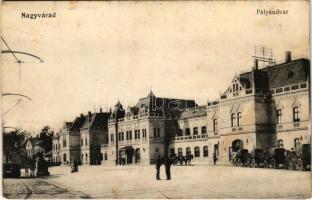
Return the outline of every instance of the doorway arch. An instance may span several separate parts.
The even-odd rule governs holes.
[[[135,163],[140,163],[140,148],[137,148],[135,151]]]

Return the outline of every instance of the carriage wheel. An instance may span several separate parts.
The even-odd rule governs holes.
[[[296,168],[298,171],[303,171],[304,167],[303,166],[303,162],[300,158],[299,160],[298,158]]]
[[[263,161],[263,166],[264,168],[268,168],[268,164],[266,160]]]
[[[255,159],[252,159],[251,164],[250,162],[250,167],[254,168],[256,166],[256,162]]]
[[[275,160],[273,159],[272,158],[269,166],[269,168],[276,168],[275,164]]]
[[[238,166],[242,166],[242,164],[241,159],[238,159]]]
[[[295,166],[294,168],[295,164],[293,161],[289,161],[288,164],[288,169],[291,170],[295,170]]]

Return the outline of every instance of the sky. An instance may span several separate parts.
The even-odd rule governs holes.
[[[225,91],[235,74],[251,70],[255,46],[265,46],[273,49],[273,54],[278,62],[282,62],[286,50],[291,50],[293,59],[307,58],[309,54],[309,1],[291,1],[229,2],[225,1],[155,2],[126,2],[2,2],[2,35],[9,45],[11,49],[35,54],[44,60],[43,64],[31,57],[18,55],[19,59],[26,61],[21,66],[22,76],[19,80],[19,66],[11,55],[2,53],[2,92],[20,93],[31,97],[31,101],[25,99],[10,111],[5,113],[10,107],[14,106],[19,98],[12,96],[2,97],[2,121],[5,126],[12,126],[35,132],[47,124],[57,131],[65,121],[71,121],[82,113],[98,111],[101,106],[106,110],[115,105],[119,98],[124,107],[132,106],[141,98],[147,96],[151,89],[156,96],[178,98],[193,99],[201,105],[218,98],[221,92]],[[269,16],[257,15],[257,9],[288,9],[288,15]],[[21,17],[22,12],[31,13],[56,13],[56,18],[34,19],[26,19]],[[6,49],[2,41],[2,48]]]

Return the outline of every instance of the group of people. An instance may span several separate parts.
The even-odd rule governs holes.
[[[171,169],[170,169],[172,164],[174,163],[174,159],[167,156],[163,159],[159,156],[161,155],[157,155],[156,158],[155,162],[156,170],[156,180],[161,180],[160,177],[160,168],[163,163],[165,165],[165,169],[167,180],[170,180],[171,178]],[[213,160],[215,166],[218,159],[216,153],[213,154]]]
[[[160,155],[157,155],[155,163],[156,167],[156,178],[157,180],[161,180],[160,177],[160,168],[163,163],[165,165],[165,169],[167,180],[170,180],[171,178],[171,173],[170,168],[172,164],[172,159],[168,157],[166,157],[163,159],[161,159]]]

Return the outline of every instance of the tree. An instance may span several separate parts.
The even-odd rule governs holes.
[[[12,162],[16,163],[20,162],[20,159],[23,155],[25,151],[24,150],[25,136],[25,132],[21,132],[20,130],[14,130],[16,131],[4,132],[3,137],[3,155],[5,159],[5,162]]]
[[[43,147],[45,151],[45,153],[47,153],[51,151],[52,151],[52,143],[53,131],[51,131],[49,126],[47,125],[42,128],[40,133],[39,138],[43,143]]]

